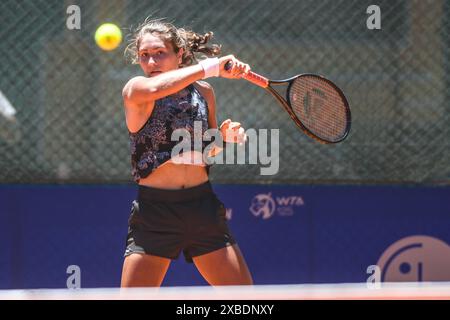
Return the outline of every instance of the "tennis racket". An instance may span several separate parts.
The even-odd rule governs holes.
[[[311,74],[302,74],[283,80],[270,80],[265,77],[251,71],[243,78],[246,80],[265,89],[273,95],[296,124],[305,134],[319,142],[327,144],[342,142],[348,136],[351,126],[351,114],[348,102],[342,91],[331,81],[319,75]],[[283,98],[273,87],[283,85],[287,85],[286,98]],[[230,61],[225,64],[225,70],[231,70],[233,63]]]

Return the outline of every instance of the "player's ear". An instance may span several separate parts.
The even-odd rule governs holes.
[[[180,48],[177,54],[178,60],[178,64],[181,64],[182,63],[182,59],[184,51],[184,49],[182,48]]]

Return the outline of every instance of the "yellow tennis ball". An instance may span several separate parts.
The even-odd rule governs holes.
[[[122,33],[118,26],[112,23],[107,23],[100,25],[96,31],[95,36],[95,40],[98,46],[102,49],[108,51],[113,50],[119,46],[122,40]]]

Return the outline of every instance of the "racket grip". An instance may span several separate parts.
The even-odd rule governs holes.
[[[254,84],[263,88],[265,88],[269,86],[269,80],[266,78],[262,76],[251,71],[248,74],[243,77],[246,80]],[[231,60],[225,64],[224,69],[228,71],[232,69],[233,64]]]

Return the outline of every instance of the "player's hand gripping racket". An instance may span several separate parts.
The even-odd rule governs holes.
[[[313,74],[302,74],[283,80],[270,80],[260,75],[250,71],[244,78],[248,81],[269,91],[277,100],[289,114],[299,128],[310,137],[322,143],[337,143],[343,141],[348,135],[351,125],[351,114],[348,102],[342,91],[331,81],[321,76]],[[272,86],[288,85],[285,99]],[[233,65],[231,60],[225,64],[225,70],[230,70]]]

